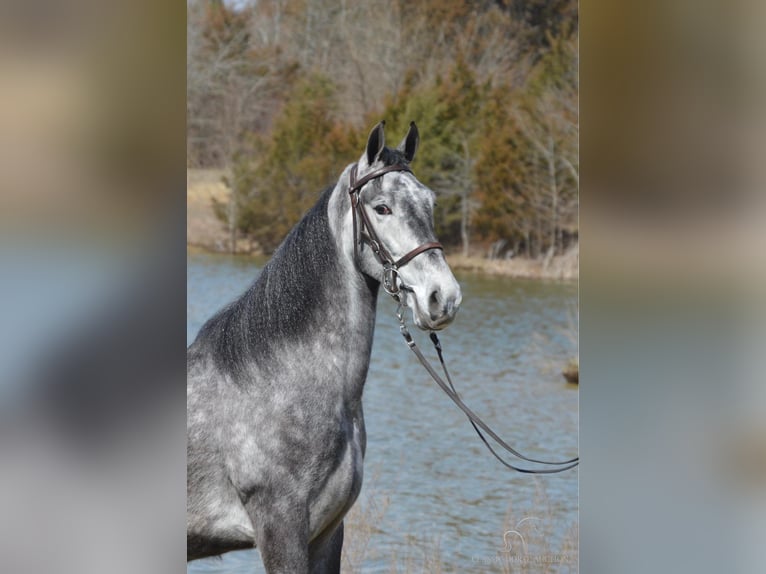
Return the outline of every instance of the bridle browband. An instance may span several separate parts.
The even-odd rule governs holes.
[[[380,240],[361,201],[361,192],[364,185],[390,172],[412,172],[408,166],[403,164],[396,164],[383,167],[357,179],[358,164],[354,164],[351,168],[349,190],[352,208],[354,244],[354,261],[359,262],[358,249],[362,242],[368,243],[383,267],[383,288],[387,293],[398,300],[400,289],[397,279],[398,275],[398,270],[420,254],[433,249],[443,250],[443,246],[438,242],[426,242],[416,247],[401,257],[395,260]]]
[[[422,244],[395,260],[379,239],[362,204],[360,196],[363,187],[371,181],[393,171],[413,172],[406,164],[396,164],[383,167],[357,179],[358,164],[353,164],[350,173],[349,193],[352,207],[355,264],[359,265],[358,248],[364,241],[368,243],[383,266],[384,271],[382,284],[385,291],[395,299],[399,306],[396,314],[400,324],[400,331],[409,347],[432,378],[447,395],[464,413],[482,441],[492,454],[505,466],[519,472],[531,474],[554,474],[571,469],[579,465],[579,457],[559,462],[555,462],[526,457],[505,442],[477,415],[460,398],[444,362],[441,345],[435,332],[430,332],[430,338],[437,352],[447,383],[434,369],[417,346],[405,323],[403,311],[404,303],[399,296],[401,289],[397,281],[398,270],[418,255],[432,249],[444,249],[439,242],[429,242]],[[557,468],[530,469],[518,467],[507,462],[492,447],[481,431],[482,430],[504,450],[512,455],[528,462],[552,466]]]

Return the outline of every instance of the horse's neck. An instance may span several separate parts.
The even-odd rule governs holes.
[[[347,383],[353,387],[352,392],[360,394],[369,363],[374,327],[378,285],[358,271],[353,259],[353,235],[350,218],[350,201],[347,195],[347,184],[339,183],[333,190],[324,194],[317,204],[292,231],[255,286],[249,300],[257,301],[257,308],[248,322],[251,350],[257,354],[268,348],[263,359],[273,356],[288,344],[296,343],[322,365],[320,356],[330,365],[333,361],[347,366]]]
[[[348,168],[329,196],[326,206],[328,232],[334,244],[334,271],[336,275],[332,284],[332,301],[326,310],[330,330],[326,333],[328,350],[332,351],[336,349],[347,354],[348,364],[355,366],[350,372],[348,385],[355,385],[360,397],[369,364],[373,340],[379,284],[360,272],[354,260],[353,237],[350,199],[348,195]]]
[[[329,197],[327,204],[327,220],[330,234],[334,242],[336,258],[336,272],[341,278],[341,287],[337,301],[344,306],[339,311],[352,335],[357,337],[357,344],[372,340],[378,291],[378,283],[360,273],[354,260],[353,244],[355,240],[352,228],[350,198],[348,194],[348,168],[342,175]]]

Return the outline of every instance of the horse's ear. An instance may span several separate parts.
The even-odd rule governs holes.
[[[366,150],[366,154],[368,165],[372,165],[377,160],[380,153],[383,150],[385,143],[384,131],[385,121],[382,121],[373,128],[369,135]]]
[[[412,161],[418,148],[419,142],[419,133],[415,122],[411,122],[408,133],[407,134],[400,144],[397,149],[403,152],[408,162]]]

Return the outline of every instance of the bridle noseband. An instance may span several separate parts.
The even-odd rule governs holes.
[[[388,294],[397,299],[400,289],[397,279],[398,275],[398,270],[420,254],[433,249],[444,249],[440,242],[428,242],[420,245],[396,260],[393,257],[383,244],[374,229],[361,201],[360,195],[364,185],[390,172],[396,171],[413,173],[408,166],[401,164],[386,166],[357,179],[358,164],[354,164],[351,169],[349,191],[352,209],[354,244],[354,258],[358,265],[358,247],[363,241],[368,243],[383,266],[383,288]]]

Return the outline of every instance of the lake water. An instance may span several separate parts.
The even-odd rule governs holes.
[[[487,452],[465,417],[428,376],[400,336],[391,298],[380,296],[372,360],[363,398],[368,437],[363,490],[346,523],[344,572],[577,572],[578,469],[547,476],[526,475],[507,470]],[[569,358],[576,356],[577,284],[511,279],[456,273],[463,291],[463,304],[454,323],[440,335],[448,366],[462,399],[514,448],[535,459],[562,460],[578,455],[578,387],[566,384],[560,373]],[[191,343],[203,322],[223,305],[239,295],[257,275],[264,261],[251,258],[204,255],[188,256],[187,302],[187,343]],[[189,563],[187,573],[263,573],[256,549]],[[427,357],[433,355],[427,335],[411,328]]]

